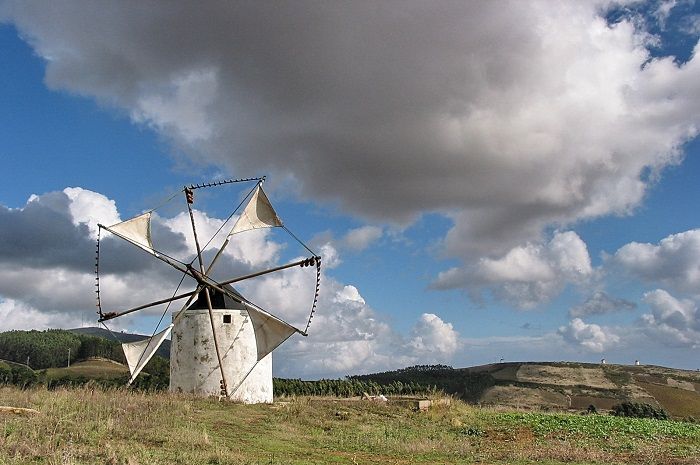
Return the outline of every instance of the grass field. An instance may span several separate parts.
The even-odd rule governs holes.
[[[42,413],[35,415],[0,415],[0,463],[9,465],[30,464],[262,464],[443,464],[447,463],[516,464],[670,464],[697,465],[700,454],[700,425],[680,422],[617,418],[601,415],[590,416],[504,411],[477,408],[458,402],[434,408],[426,412],[414,412],[403,407],[362,402],[339,402],[301,398],[269,405],[244,405],[158,393],[152,394],[120,390],[108,391],[85,389],[48,391],[44,389],[22,390],[3,386],[0,390],[0,405],[33,408]]]
[[[690,416],[700,419],[700,403],[696,400],[699,398],[697,393],[673,387],[655,384],[645,383],[637,383],[654,397],[670,414],[680,418]]]

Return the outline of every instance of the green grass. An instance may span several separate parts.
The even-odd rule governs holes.
[[[0,415],[0,463],[4,465],[35,464],[270,464],[443,464],[447,463],[530,464],[696,464],[700,451],[700,425],[678,422],[616,418],[600,415],[589,416],[498,411],[473,407],[459,402],[422,412],[414,412],[402,406],[302,398],[283,403],[250,406],[160,393],[151,394],[122,390],[81,389],[48,391],[44,389],[22,390],[0,387],[0,404],[38,409],[42,414],[32,416]]]

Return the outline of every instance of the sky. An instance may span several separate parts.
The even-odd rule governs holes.
[[[96,325],[94,265],[97,223],[113,224],[154,208],[153,245],[174,256],[192,260],[194,245],[181,192],[185,184],[267,175],[264,187],[284,224],[323,258],[321,294],[308,337],[294,336],[275,351],[274,375],[305,378],[334,377],[436,363],[461,367],[504,361],[529,360],[657,364],[694,370],[700,368],[700,162],[700,57],[700,6],[696,1],[428,2],[413,1],[349,2],[157,2],[0,2],[0,158],[3,170],[0,209],[0,330],[62,328]],[[172,295],[181,277],[152,258],[109,236],[101,239],[100,279],[103,310],[115,311]],[[297,324],[306,323],[316,278],[302,268],[238,284],[242,293],[271,312]],[[280,230],[260,230],[233,241],[217,268],[218,279],[263,269],[306,255],[298,243]],[[252,186],[239,184],[215,190],[198,190],[194,208],[199,233],[209,240]],[[161,306],[110,322],[111,330],[152,333],[165,309]],[[205,255],[209,259],[223,239],[219,233]]]

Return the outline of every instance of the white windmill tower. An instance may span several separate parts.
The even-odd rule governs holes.
[[[151,211],[112,226],[98,226],[140,248],[195,280],[197,284],[193,291],[162,299],[119,312],[103,313],[100,296],[100,238],[98,234],[96,268],[98,313],[102,324],[109,320],[157,305],[167,304],[182,299],[187,299],[185,304],[172,314],[172,322],[167,328],[141,341],[122,344],[131,374],[130,385],[172,331],[170,370],[170,390],[206,396],[216,395],[248,403],[272,402],[272,351],[295,333],[306,335],[315,310],[320,284],[320,257],[315,254],[284,226],[261,187],[264,177],[193,185],[184,188],[197,255],[188,264],[155,249],[151,237]],[[279,226],[311,253],[311,257],[218,282],[211,278],[212,269],[229,243],[238,235],[249,230]],[[304,330],[295,327],[256,305],[236,291],[231,284],[291,268],[296,266],[316,268],[316,282],[315,293],[309,316]],[[228,235],[209,265],[205,265],[192,209],[194,190],[245,181],[256,181],[255,185],[238,207],[249,200]]]

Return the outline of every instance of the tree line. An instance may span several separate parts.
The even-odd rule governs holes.
[[[348,397],[361,396],[366,393],[370,395],[429,395],[438,392],[437,386],[423,385],[417,382],[411,382],[393,381],[384,385],[373,381],[364,381],[349,377],[344,379],[324,379],[312,381],[307,381],[299,379],[293,379],[273,378],[274,395],[278,397],[285,396],[313,396]]]
[[[454,394],[466,400],[475,401],[480,397],[481,393],[497,382],[489,373],[474,373],[466,369],[456,369],[447,365],[416,365],[396,370],[363,375],[350,376],[350,379],[369,382],[374,382],[381,385],[386,385],[396,382],[408,383],[413,382],[423,386],[433,386],[440,391],[450,394]]]
[[[72,362],[93,357],[104,357],[124,364],[125,359],[119,342],[98,337],[73,333],[66,330],[51,329],[44,331],[21,331],[17,330],[0,333],[0,359],[25,364],[34,370],[67,366],[68,361]]]

